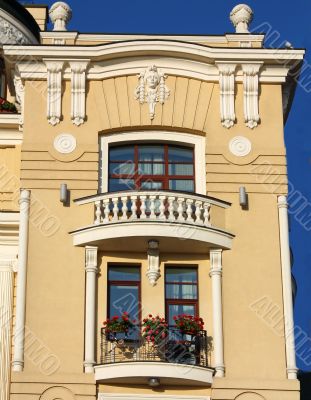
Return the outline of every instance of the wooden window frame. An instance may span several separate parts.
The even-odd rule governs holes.
[[[160,143],[135,143],[131,144],[121,144],[109,146],[108,177],[108,190],[110,191],[109,183],[111,179],[124,179],[134,180],[135,190],[141,190],[141,185],[143,181],[162,182],[162,189],[158,190],[170,190],[169,185],[169,180],[187,180],[192,181],[194,186],[193,192],[194,194],[196,189],[195,170],[195,153],[194,148],[180,145]],[[134,174],[110,174],[110,165],[113,164],[128,163],[129,160],[118,160],[110,161],[110,150],[119,147],[130,147],[134,148]],[[139,161],[139,146],[162,146],[164,149],[164,162]],[[168,153],[169,147],[174,147],[191,150],[192,152],[192,162],[169,162],[169,158]],[[164,165],[164,175],[141,175],[138,173],[139,169],[139,163],[155,165],[155,164]],[[193,175],[169,175],[169,164],[180,165],[191,165],[193,168]]]

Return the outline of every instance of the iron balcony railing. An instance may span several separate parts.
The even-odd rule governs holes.
[[[101,364],[108,364],[140,361],[151,362],[163,362],[208,367],[208,343],[206,331],[201,331],[196,335],[192,335],[181,333],[179,329],[169,327],[167,336],[164,338],[159,338],[154,342],[148,341],[142,334],[142,328],[138,325],[127,333],[106,333],[104,329],[101,330]]]

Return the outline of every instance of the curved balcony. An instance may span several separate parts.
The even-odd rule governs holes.
[[[140,327],[136,326],[134,330],[128,334],[123,333],[111,334],[106,334],[103,328],[101,332],[101,361],[99,365],[95,366],[95,377],[97,381],[102,381],[108,383],[127,383],[146,384],[151,377],[156,377],[163,383],[174,385],[188,385],[211,386],[214,370],[208,366],[209,341],[205,330],[196,335],[182,334],[178,329],[170,327],[168,335],[166,339],[161,339],[155,343],[149,342],[141,335]]]
[[[207,253],[210,247],[217,247],[225,249],[231,248],[233,235],[225,230],[225,209],[229,207],[230,203],[205,196],[180,192],[158,191],[128,191],[102,194],[84,198],[74,201],[79,205],[94,204],[94,212],[91,224],[71,232],[75,246],[93,245],[111,251],[129,250],[136,251],[146,251],[148,240],[153,239],[159,240],[162,251],[171,251],[201,253]],[[142,238],[144,238],[145,248],[142,247]]]

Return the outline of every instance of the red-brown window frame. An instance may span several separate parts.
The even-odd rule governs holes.
[[[199,281],[198,266],[195,265],[178,264],[174,265],[165,265],[165,280],[164,284],[165,296],[165,310],[166,320],[169,321],[169,305],[195,305],[195,313],[194,317],[199,317]],[[196,280],[195,284],[197,288],[197,299],[168,299],[166,289],[167,284],[190,285],[194,285],[193,282],[186,283],[182,282],[167,282],[166,277],[166,271],[171,268],[180,269],[186,268],[187,269],[192,269],[196,271]]]
[[[194,148],[180,145],[157,143],[135,143],[126,145],[122,144],[118,145],[109,147],[109,162],[108,181],[108,185],[110,179],[130,179],[134,181],[135,187],[136,190],[140,190],[142,181],[162,182],[163,185],[162,190],[169,190],[169,180],[186,180],[193,181],[194,187],[193,193],[195,190],[195,157]],[[110,157],[110,149],[119,147],[134,147],[134,174],[110,174],[110,167],[111,163],[119,164],[122,163],[126,164],[129,160],[115,160],[111,162]],[[139,161],[139,155],[138,150],[140,146],[163,146],[164,150],[164,162],[143,161]],[[193,162],[168,162],[168,151],[169,147],[174,147],[186,149],[191,150],[193,155]],[[164,175],[141,175],[138,173],[139,167],[139,163],[148,164],[159,164],[164,165]],[[193,165],[193,175],[169,175],[169,164]]]
[[[142,318],[142,314],[141,291],[141,264],[115,263],[109,263],[107,267],[107,314],[106,314],[108,318],[111,318],[110,311],[110,286],[138,286],[138,315],[134,316],[130,314],[130,319],[136,319],[136,323],[140,325]],[[140,281],[129,281],[121,280],[123,281],[113,280],[109,280],[109,267],[134,267],[139,269],[139,275]],[[121,315],[121,311],[119,315]]]

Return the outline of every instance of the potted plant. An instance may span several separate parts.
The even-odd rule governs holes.
[[[175,322],[176,328],[183,334],[188,334],[194,336],[195,336],[199,335],[200,331],[204,329],[204,322],[202,318],[191,316],[193,315],[181,314],[183,315],[174,316],[173,318]]]
[[[103,322],[105,333],[106,333],[108,337],[112,334],[114,341],[116,338],[116,334],[119,333],[123,333],[127,334],[129,330],[135,326],[136,320],[131,320],[128,313],[127,312],[123,312],[121,316],[114,316],[111,318]]]
[[[166,318],[163,318],[158,315],[154,317],[152,316],[154,315],[150,314],[144,320],[143,318],[142,333],[142,337],[146,339],[146,340],[154,345],[157,345],[161,343],[167,338],[168,334],[168,325],[165,319]]]
[[[14,104],[9,102],[5,99],[1,97],[0,98],[0,112],[3,113],[17,113],[17,109],[15,105]]]

